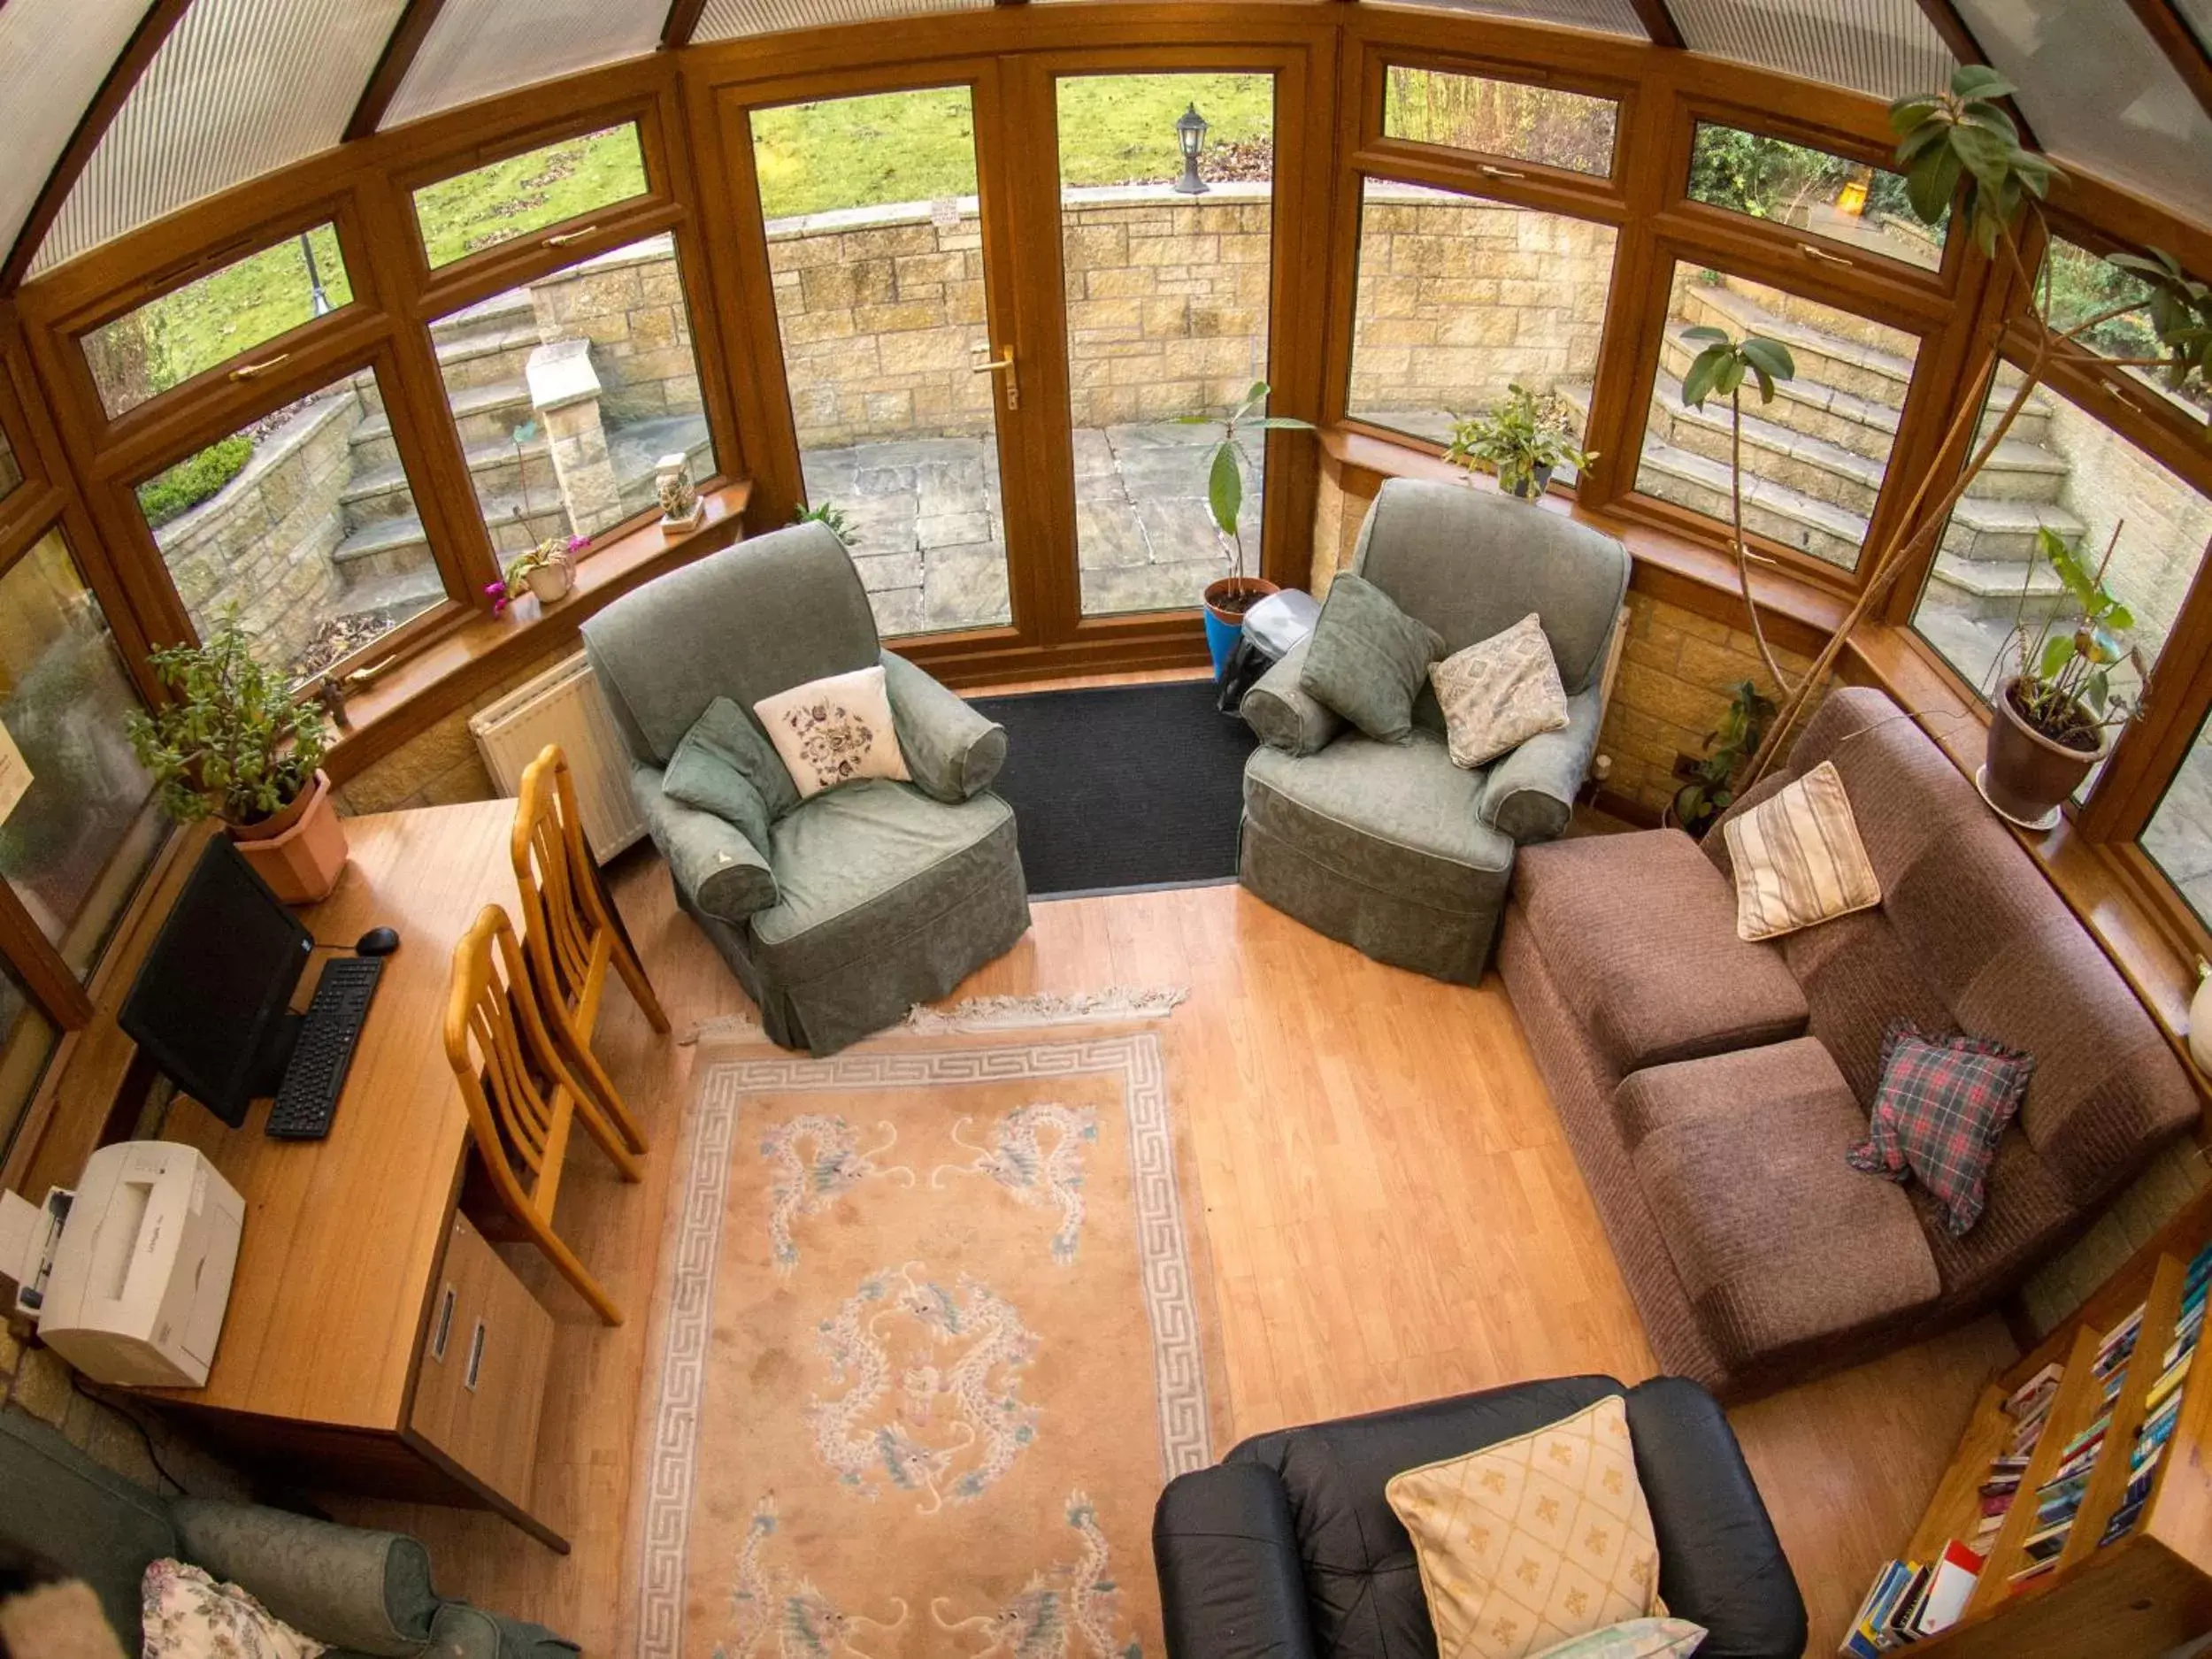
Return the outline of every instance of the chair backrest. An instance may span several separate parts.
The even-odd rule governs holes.
[[[520,1215],[530,1214],[540,1182],[558,1178],[557,1157],[566,1139],[565,1115],[572,1110],[579,1091],[557,1055],[539,1013],[527,969],[507,914],[498,905],[488,905],[456,948],[444,1033],[447,1056],[461,1088],[480,1154],[503,1199]]]
[[[1533,611],[1540,615],[1567,693],[1581,693],[1602,671],[1605,655],[1628,585],[1631,561],[1620,542],[1563,515],[1492,492],[1426,480],[1393,479],[1382,484],[1362,528],[1353,566],[1408,612],[1438,630],[1450,652],[1495,634]],[[1425,691],[1415,718],[1440,731],[1443,720],[1432,695]]]
[[[573,1007],[584,993],[588,968],[599,933],[611,925],[605,898],[583,836],[569,766],[559,745],[548,744],[526,769],[520,781],[511,850],[521,907],[524,951],[539,987],[565,1007]]]
[[[880,645],[865,590],[848,550],[833,531],[809,522],[740,543],[656,579],[581,625],[587,653],[634,759],[648,765],[664,765],[685,734],[717,696],[727,696],[748,711],[762,698],[816,679],[868,667],[879,661]]]

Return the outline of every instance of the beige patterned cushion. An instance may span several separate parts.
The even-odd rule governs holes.
[[[1450,757],[1463,769],[1478,768],[1540,733],[1563,729],[1569,725],[1568,703],[1551,649],[1536,612],[1509,628],[1458,651],[1431,667],[1430,679],[1445,715]]]
[[[1801,778],[1726,824],[1724,831],[1737,886],[1737,930],[1741,940],[1756,941],[1778,936],[1880,903],[1880,885],[1859,837],[1842,779],[1832,762],[1824,761]]]
[[[1569,1418],[1517,1439],[1398,1475],[1386,1486],[1387,1501],[1411,1536],[1441,1659],[1525,1659],[1578,1636],[1657,1611],[1658,1558],[1653,1524],[1637,1477],[1624,1398],[1612,1394]]]
[[[896,737],[883,667],[879,665],[808,682],[757,702],[753,707],[803,801],[840,784],[872,778],[910,780],[910,774]]]

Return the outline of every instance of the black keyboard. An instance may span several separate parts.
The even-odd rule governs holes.
[[[335,957],[326,964],[314,990],[300,1033],[269,1115],[265,1133],[273,1139],[313,1140],[326,1136],[385,962],[383,957]]]

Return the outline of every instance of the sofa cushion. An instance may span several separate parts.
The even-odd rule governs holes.
[[[1833,762],[1824,761],[1755,807],[1729,821],[1724,829],[1738,891],[1738,933],[1747,940],[1778,937],[1880,903],[1881,889],[1854,824],[1848,796]]]
[[[1809,1015],[1805,998],[1774,947],[1737,938],[1733,890],[1688,837],[1677,830],[1586,837],[1523,849],[1515,871],[1516,895],[1539,950],[1577,1015],[1618,1076],[1656,1064],[1787,1040],[1803,1033]]]
[[[1343,717],[1371,739],[1400,742],[1410,731],[1414,700],[1424,686],[1430,665],[1444,654],[1444,641],[1432,627],[1402,611],[1387,594],[1354,573],[1344,572],[1333,584],[1310,637],[1299,682],[1301,690]]]
[[[1571,723],[1567,700],[1539,617],[1532,612],[1509,629],[1465,648],[1430,667],[1429,679],[1445,715],[1448,749],[1455,764],[1469,768],[1482,766],[1540,734],[1563,730]]]
[[[1302,758],[1269,747],[1256,751],[1246,766],[1245,812],[1264,830],[1358,882],[1386,893],[1411,896],[1439,909],[1467,910],[1491,906],[1498,878],[1514,864],[1512,841],[1481,821],[1478,810],[1485,774],[1454,766],[1440,737],[1418,729],[1403,743],[1381,743],[1347,733],[1317,753]]]
[[[1757,1051],[1676,1065],[1663,1087],[1681,1099],[1702,1093],[1711,1104],[1656,1121],[1633,1155],[1637,1176],[1683,1285],[1717,1347],[1735,1364],[1748,1363],[1785,1349],[1815,1343],[1929,1304],[1941,1289],[1935,1264],[1913,1207],[1895,1185],[1847,1167],[1843,1150],[1864,1133],[1864,1118],[1846,1082],[1816,1041],[1807,1037]]]
[[[1870,1118],[1869,1140],[1847,1154],[1853,1167],[1900,1182],[1915,1179],[1940,1202],[1946,1231],[1961,1238],[1977,1223],[1986,1203],[1985,1186],[2000,1137],[2013,1119],[2034,1069],[2033,1058],[1992,1041],[1963,1036],[1932,1039],[1901,1018],[1892,1024],[1886,1037],[1883,1075]]]
[[[988,792],[956,805],[933,801],[910,784],[869,779],[817,795],[773,826],[772,858],[779,902],[750,916],[749,927],[781,982],[795,987],[841,969],[946,918],[975,889],[1000,874],[1013,832],[1011,810]]]
[[[1763,1113],[1778,1118],[1825,1110],[1839,1073],[1822,1045],[1809,1037],[1789,1041],[1646,1068],[1624,1078],[1612,1095],[1615,1121],[1624,1144],[1632,1153],[1655,1132],[1715,1117],[1737,1124],[1747,1104],[1757,1102]],[[1864,1122],[1858,1118],[1853,1139],[1863,1139]]]

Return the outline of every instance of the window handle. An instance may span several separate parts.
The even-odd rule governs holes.
[[[1479,164],[1478,170],[1484,177],[1513,180],[1525,180],[1527,175],[1523,172],[1486,164]]]
[[[1801,251],[1809,258],[1847,268],[1855,268],[1855,261],[1845,257],[1835,254],[1809,242],[1801,242],[1798,245]]]
[[[971,346],[972,354],[983,359],[972,365],[972,373],[979,374],[995,373],[1005,375],[1006,407],[1010,411],[1019,408],[1019,392],[1014,350],[1010,347],[1004,348],[1001,355],[995,357],[987,356],[992,349],[987,342]]]
[[[254,363],[242,365],[232,371],[229,377],[234,382],[248,381],[273,370],[288,360],[291,353],[284,352]]]
[[[595,223],[569,232],[552,234],[545,237],[545,245],[554,247],[565,246],[583,240],[596,233],[599,228]]]

